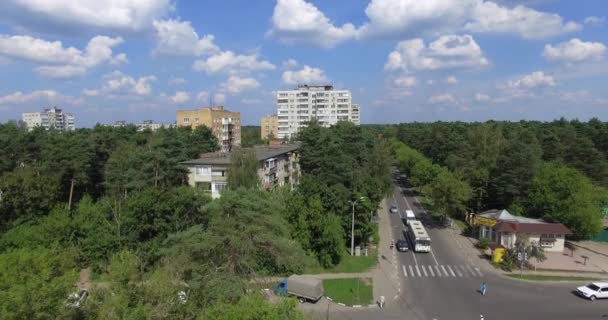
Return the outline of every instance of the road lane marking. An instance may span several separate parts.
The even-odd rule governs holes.
[[[418,265],[416,265],[416,270],[419,278],[420,276],[421,278],[421,275],[420,270]]]
[[[445,276],[449,276],[448,273],[443,265],[441,267],[445,275]]]
[[[414,271],[413,270],[412,265],[409,265],[409,269],[410,273],[412,276],[413,277],[415,277]]]
[[[414,257],[415,264],[418,265],[415,253],[414,254],[414,250],[410,250],[410,252],[411,252],[413,257]]]
[[[454,272],[450,266],[448,265],[447,267],[450,272],[450,273],[452,276],[453,277],[457,276],[454,274]]]
[[[458,267],[460,268],[463,274],[463,276],[468,277],[468,274],[467,274],[465,269],[464,266],[460,265]]]
[[[436,277],[435,276],[433,269],[431,265],[428,266],[429,270],[429,271],[432,277]]]
[[[467,268],[469,272],[470,272],[473,277],[477,276],[476,275],[474,271],[469,264],[468,266],[467,264]]]
[[[425,277],[429,277],[428,276],[426,269],[424,265],[421,265],[422,269],[423,272]]]
[[[439,265],[437,260],[434,254],[432,249],[430,249],[430,252],[434,260],[436,265]]]
[[[456,265],[455,264],[454,269],[456,273],[459,277],[462,277],[462,274]]]
[[[402,265],[402,268],[404,276],[407,277],[408,276],[405,265]]]
[[[481,278],[483,275],[478,267],[476,267],[474,268]]]
[[[440,278],[442,275],[438,265],[436,265],[434,266],[437,272],[437,274]]]

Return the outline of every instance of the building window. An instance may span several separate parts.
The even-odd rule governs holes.
[[[206,192],[211,192],[212,190],[212,184],[209,182],[196,182],[195,187],[200,190]]]
[[[210,172],[210,167],[208,166],[199,166],[197,167],[196,168],[196,175],[208,175]]]
[[[189,118],[184,118],[183,121],[183,123],[189,123]]]
[[[225,189],[227,185],[225,184],[215,184],[215,190],[216,192],[220,192],[221,193]]]

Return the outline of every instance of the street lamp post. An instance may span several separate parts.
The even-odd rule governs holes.
[[[355,255],[354,254],[354,219],[355,205],[360,201],[364,201],[365,199],[363,196],[354,201],[350,201],[350,202],[352,205],[351,227],[351,256]]]

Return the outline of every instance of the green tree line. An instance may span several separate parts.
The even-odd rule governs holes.
[[[519,122],[491,122],[479,123],[447,122],[401,124],[384,128],[384,134],[410,147],[409,153],[418,152],[417,158],[426,158],[422,180],[423,186],[427,182],[426,178],[437,173],[429,163],[445,168],[470,188],[470,199],[466,199],[451,211],[459,212],[464,208],[476,212],[496,208],[506,208],[513,213],[563,223],[573,231],[575,239],[587,239],[602,230],[601,211],[606,205],[607,196],[605,188],[608,184],[608,137],[608,124],[595,119],[585,122],[560,120],[550,122],[523,121]]]

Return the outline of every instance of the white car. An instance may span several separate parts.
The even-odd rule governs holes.
[[[396,205],[394,203],[390,208],[390,212],[393,213],[398,213],[398,209]]]
[[[581,296],[589,299],[592,301],[596,300],[594,299],[608,298],[608,282],[594,282],[585,286],[577,287],[577,294]]]

